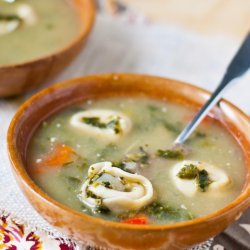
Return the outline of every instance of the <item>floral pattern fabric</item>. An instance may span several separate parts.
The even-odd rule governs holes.
[[[1,213],[0,218],[0,249],[3,250],[78,250],[77,246],[74,242],[62,238],[58,238],[54,237],[50,234],[48,232],[30,229],[26,224],[22,223],[18,223],[16,219],[14,219],[8,214]]]
[[[4,211],[0,212],[0,250],[70,250],[91,249],[86,246],[81,246],[71,240],[60,237],[56,237],[51,233],[44,230],[35,229],[30,227],[26,223],[20,222],[12,216],[10,214],[6,214]],[[250,250],[250,210],[248,210],[239,220],[221,234],[216,236],[214,240],[210,240],[189,250]]]

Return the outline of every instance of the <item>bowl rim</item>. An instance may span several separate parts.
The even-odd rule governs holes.
[[[78,43],[88,36],[94,24],[96,11],[94,1],[92,0],[80,0],[83,7],[82,9],[76,11],[78,16],[81,17],[82,12],[88,16],[84,19],[86,19],[86,23],[82,23],[82,17],[80,21],[81,26],[79,31],[77,35],[70,40],[66,45],[58,49],[57,49],[50,53],[43,56],[35,57],[35,58],[18,63],[3,64],[1,65],[0,63],[0,70],[9,70],[7,69],[26,67],[33,64],[36,64],[49,59],[57,56],[69,50],[75,46]],[[70,4],[74,5],[74,8],[77,8],[75,0],[74,2],[73,0]]]
[[[174,79],[143,74],[119,73],[106,73],[104,74],[98,74],[85,76],[62,81],[46,88],[40,91],[24,102],[13,117],[8,129],[7,138],[7,143],[9,158],[12,164],[11,163],[12,170],[18,174],[19,178],[24,185],[38,197],[46,202],[52,207],[62,210],[68,214],[76,216],[86,222],[98,224],[103,226],[122,229],[147,231],[148,230],[153,231],[172,230],[181,228],[185,228],[214,220],[221,216],[226,214],[244,202],[247,202],[250,206],[250,183],[245,181],[250,172],[250,170],[247,171],[243,188],[244,192],[241,191],[239,195],[234,200],[224,207],[216,211],[205,216],[199,217],[191,220],[173,223],[165,224],[132,225],[130,224],[111,221],[95,217],[73,209],[55,200],[48,195],[34,182],[25,169],[25,165],[19,159],[17,150],[15,147],[15,131],[22,116],[32,103],[39,102],[39,100],[48,94],[51,95],[61,89],[66,88],[75,84],[82,84],[83,85],[89,80],[98,78],[98,80],[108,77],[118,76],[118,77],[139,77],[164,81],[171,81],[185,86],[208,96],[212,93],[204,89],[188,83]],[[242,117],[247,120],[250,125],[250,117],[232,103],[222,98],[222,102],[238,113]]]

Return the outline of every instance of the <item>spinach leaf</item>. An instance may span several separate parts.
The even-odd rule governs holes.
[[[111,189],[113,189],[113,188],[110,182],[108,181],[104,181],[101,183],[105,186],[104,187]]]
[[[207,188],[212,182],[207,171],[205,169],[201,170],[198,169],[198,167],[192,164],[188,165],[185,165],[185,167],[181,169],[177,176],[182,179],[196,179],[197,184],[199,188],[202,192],[205,192]]]
[[[107,129],[108,128],[112,128],[110,129],[114,130],[115,133],[118,134],[122,132],[121,126],[120,125],[120,121],[119,117],[117,117],[115,118],[106,124]]]
[[[148,164],[149,158],[150,160],[150,155],[145,151],[143,147],[139,147],[139,152],[137,153],[130,154],[126,155],[127,160],[131,161],[144,165]]]
[[[158,151],[157,149],[156,155],[163,158],[168,159],[183,160],[184,158],[184,154],[183,150],[179,149],[175,149],[169,150],[171,149],[163,150],[159,149]]]
[[[13,14],[1,14],[0,12],[0,21],[13,21],[15,20],[20,22],[21,21],[23,20],[18,16]]]
[[[197,179],[196,178],[197,182],[197,183],[202,192],[205,192],[207,188],[212,182],[209,177],[209,175],[207,171],[206,170],[202,170],[198,172]]]
[[[180,123],[173,124],[168,122],[164,120],[162,122],[164,126],[168,131],[172,132],[177,135],[178,134],[182,131],[182,127]]]
[[[160,111],[160,107],[154,105],[148,104],[150,105],[147,105],[148,110],[151,112],[156,112]]]
[[[113,130],[117,134],[121,133],[122,131],[120,123],[120,119],[119,117],[115,117],[110,121],[107,123],[102,123],[99,117],[83,117],[82,120],[85,123],[92,126],[100,128],[109,128]]]
[[[150,216],[158,220],[162,220],[166,219],[170,221],[174,221],[189,220],[193,218],[193,217],[189,211],[179,208],[174,208],[170,206],[161,204],[160,202],[154,202],[145,208],[145,212]]]
[[[199,171],[198,167],[192,164],[188,165],[185,165],[185,167],[183,167],[177,175],[179,178],[184,179],[195,179],[197,176],[199,172]]]
[[[83,122],[89,125],[91,125],[95,127],[104,128],[106,128],[106,124],[101,122],[99,117],[83,117],[82,120]]]
[[[98,205],[97,205],[94,210],[94,213],[103,214],[109,214],[111,212],[107,207],[102,204]]]

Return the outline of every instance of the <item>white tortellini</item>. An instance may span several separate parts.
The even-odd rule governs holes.
[[[116,141],[125,134],[129,132],[131,128],[131,120],[125,115],[120,112],[115,111],[111,110],[99,109],[93,109],[85,111],[79,112],[73,115],[70,120],[70,124],[74,127],[79,129],[85,132],[96,136],[99,138],[103,138],[110,141]]]
[[[17,7],[17,12],[16,14],[23,20],[25,24],[30,26],[35,24],[37,20],[37,16],[35,12],[31,6],[27,4],[18,4]]]
[[[224,171],[210,164],[204,162],[194,161],[190,161],[186,160],[176,164],[172,169],[171,174],[173,181],[179,191],[180,191],[185,195],[191,197],[195,195],[199,190],[196,179],[185,179],[178,177],[178,173],[186,166],[190,166],[191,164],[195,166],[200,170],[206,170],[211,181],[211,184],[208,185],[206,192],[217,191],[223,190],[223,188],[224,188],[230,184],[230,179]]]
[[[18,28],[21,24],[21,20],[17,19],[7,20],[2,20],[4,19],[0,20],[0,35],[4,35],[10,33]]]
[[[112,167],[112,162],[100,162],[90,166],[88,172],[88,178],[82,186],[81,189],[80,199],[85,205],[94,210],[100,204],[106,207],[110,210],[116,213],[121,213],[127,211],[134,210],[138,210],[152,202],[153,196],[153,188],[151,183],[148,179],[141,175],[128,173],[116,167]]]
[[[11,3],[16,8],[13,8],[13,13],[3,15],[0,19],[0,35],[4,35],[12,32],[19,28],[21,25],[25,25],[29,26],[35,24],[37,20],[37,16],[32,8],[32,7],[27,4]]]

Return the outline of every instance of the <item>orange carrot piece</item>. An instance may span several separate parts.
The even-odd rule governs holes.
[[[139,217],[129,218],[122,221],[122,223],[133,224],[141,225],[144,224],[148,224],[148,220],[147,217],[143,216],[141,216]]]
[[[40,162],[36,162],[35,164],[32,172],[37,174],[42,173],[47,169],[50,168],[55,168],[60,167],[65,164],[72,162],[75,159],[76,155],[76,154],[72,148],[64,144],[58,144],[53,147],[51,152],[49,154],[42,158]]]
[[[52,150],[48,155],[44,157],[40,163],[37,164],[40,166],[47,166],[54,167],[62,165],[70,162],[74,159],[75,155],[75,154],[74,150],[70,147],[64,144],[58,144],[54,146]]]

